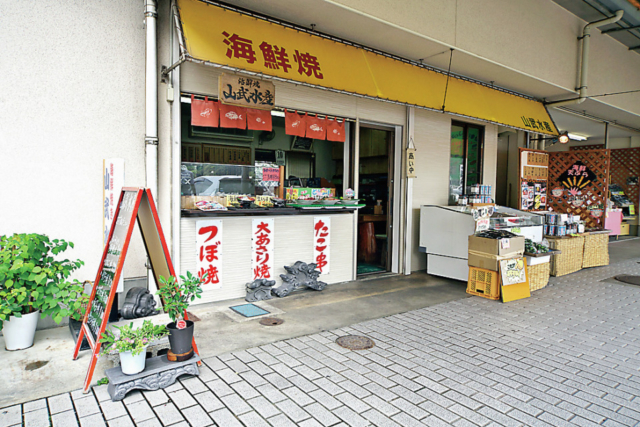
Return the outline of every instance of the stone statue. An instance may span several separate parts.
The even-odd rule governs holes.
[[[156,309],[156,302],[153,296],[148,289],[140,287],[134,287],[127,292],[123,306],[121,310],[121,314],[124,319],[132,319],[150,316],[159,313]]]

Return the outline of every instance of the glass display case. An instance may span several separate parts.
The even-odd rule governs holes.
[[[257,196],[262,195],[276,197],[278,188],[280,184],[280,170],[278,165],[262,163],[258,166],[232,165],[224,164],[183,162],[181,166],[181,196],[219,196],[236,195]]]
[[[427,205],[421,207],[420,218],[420,236],[419,247],[420,251],[427,254],[427,273],[467,281],[468,263],[468,239],[475,231],[475,223],[472,212],[473,206],[447,206]],[[544,216],[531,212],[526,212],[502,206],[495,206],[493,214],[490,218],[490,229],[506,230],[537,242],[542,241],[543,233]]]

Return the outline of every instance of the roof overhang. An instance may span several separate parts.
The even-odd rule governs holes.
[[[174,10],[181,54],[180,62],[191,61],[231,71],[385,101],[403,104],[480,120],[513,128],[556,136],[558,131],[542,102],[529,97],[426,66],[422,64],[269,18],[236,10],[224,5],[202,0],[178,0]]]

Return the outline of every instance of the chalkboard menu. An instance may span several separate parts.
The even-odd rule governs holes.
[[[159,283],[160,276],[168,277],[176,275],[170,258],[168,248],[162,232],[158,215],[150,190],[141,188],[123,188],[114,216],[114,223],[104,249],[102,258],[89,301],[88,310],[85,314],[82,327],[77,339],[73,360],[77,359],[81,344],[85,335],[93,353],[84,386],[85,393],[89,388],[91,379],[97,363],[101,345],[99,341],[107,326],[107,322],[123,267],[132,233],[137,221],[139,226],[155,280]],[[193,340],[193,347],[197,354],[197,347]],[[184,315],[187,320],[186,310]]]
[[[137,191],[123,191],[114,222],[115,226],[107,244],[106,251],[95,287],[95,294],[91,303],[87,325],[94,343],[98,340],[102,324],[109,317],[104,314],[111,312],[111,295],[113,284],[118,282],[119,278],[114,277],[121,272],[121,263],[125,261],[122,256],[124,246],[128,241],[134,222],[134,211],[138,197]]]

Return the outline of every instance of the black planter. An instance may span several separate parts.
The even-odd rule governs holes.
[[[183,329],[177,329],[174,321],[167,325],[167,329],[169,330],[169,334],[168,338],[170,343],[171,352],[177,355],[184,354],[190,351],[192,347],[192,342],[194,330],[194,322],[187,320],[187,327]]]

